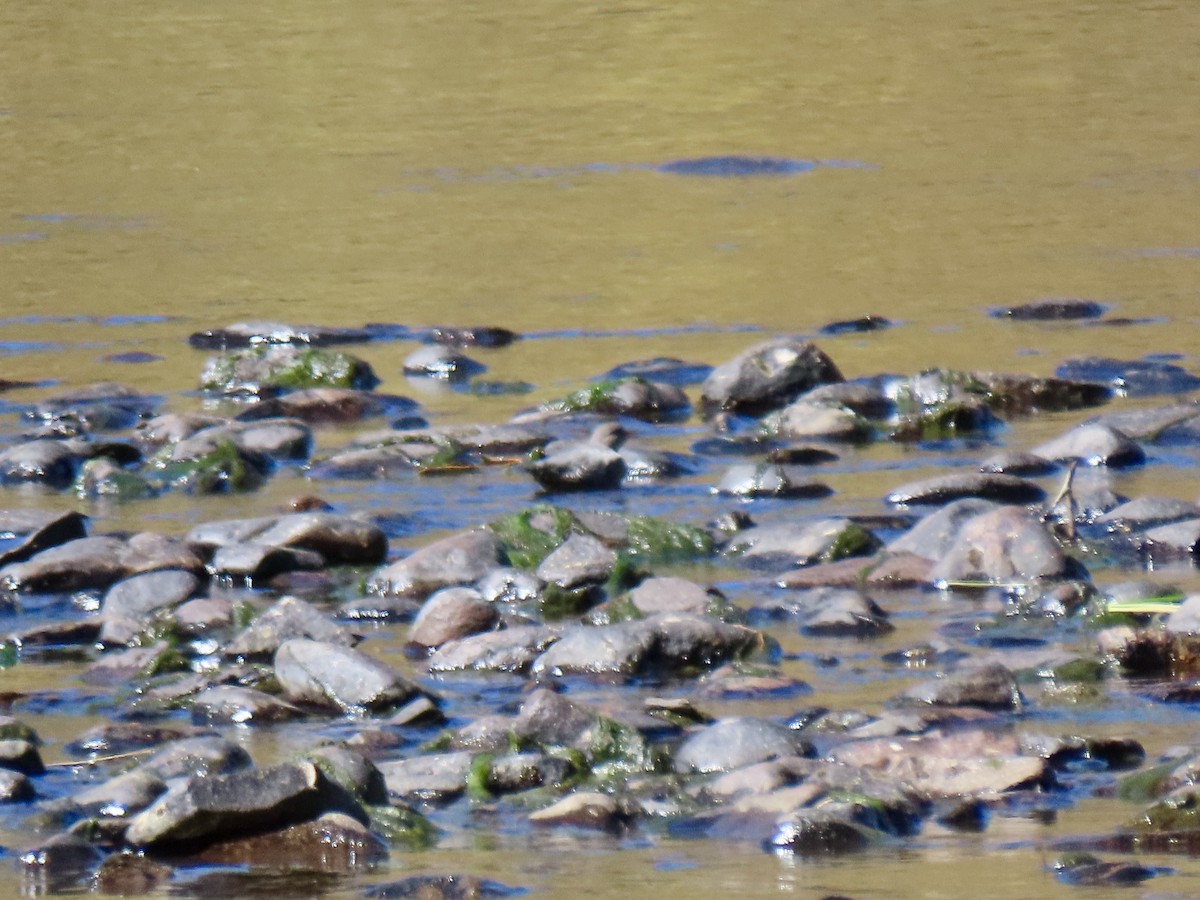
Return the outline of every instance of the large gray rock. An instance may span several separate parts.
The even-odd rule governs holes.
[[[186,537],[186,542],[200,553],[210,555],[220,548],[253,543],[270,547],[285,547],[316,552],[329,563],[372,564],[383,562],[387,549],[387,537],[377,525],[356,517],[324,512],[307,512],[278,516],[208,522],[193,528]]]
[[[470,751],[458,751],[450,753],[424,755],[402,760],[379,762],[378,767],[383,776],[389,796],[401,800],[444,801],[456,797],[465,790],[467,778],[474,757]]]
[[[717,596],[699,584],[686,579],[670,576],[648,578],[629,592],[629,601],[641,612],[647,615],[660,612],[688,612],[700,614],[704,613]]]
[[[292,720],[303,715],[300,709],[265,692],[235,685],[221,685],[208,688],[196,695],[192,702],[192,718],[199,724],[217,724],[258,725]]]
[[[931,560],[937,560],[944,556],[957,539],[959,533],[966,522],[978,515],[996,510],[999,506],[992,501],[975,498],[963,498],[949,503],[925,516],[915,525],[887,545],[888,551],[894,554],[909,553]]]
[[[368,711],[373,712],[397,706],[421,693],[421,689],[396,670],[357,651],[337,644],[300,638],[284,642],[275,654],[274,671],[286,697],[292,701],[333,707],[352,712]]]
[[[1010,475],[967,471],[936,476],[900,485],[886,496],[887,502],[899,505],[945,504],[955,500],[972,497],[1004,503],[1023,504],[1037,503],[1045,499],[1045,491],[1034,482]]]
[[[110,536],[87,537],[69,541],[42,551],[22,562],[12,563],[0,569],[0,582],[16,590],[31,592],[63,592],[95,588],[107,588],[122,579],[138,573],[166,569],[180,569],[199,574],[203,573],[203,563],[178,541],[155,533],[143,532],[124,540]]]
[[[34,482],[54,488],[62,488],[68,486],[74,478],[80,458],[65,442],[51,439],[38,439],[17,444],[0,451],[0,483],[9,484],[24,482]]]
[[[485,529],[477,529],[456,534],[419,549],[404,559],[376,570],[367,580],[367,590],[373,593],[418,596],[426,596],[441,588],[473,583],[501,565],[499,542],[493,533]]]
[[[0,566],[22,561],[47,548],[86,536],[86,517],[77,512],[60,512],[18,509],[0,510],[0,533],[8,536],[0,540]]]
[[[781,337],[756,344],[714,369],[703,382],[701,389],[702,402],[706,407],[753,412],[783,406],[805,391],[821,384],[843,381],[843,377],[831,360],[812,343],[797,338]]]
[[[964,524],[956,541],[929,573],[933,581],[965,581],[980,580],[1001,582],[1061,578],[1077,575],[1081,567],[1065,556],[1060,546],[1037,517],[1024,508],[1009,506],[973,517]]]
[[[225,656],[252,658],[264,658],[272,656],[284,642],[297,638],[303,638],[346,646],[354,644],[354,637],[313,605],[297,597],[285,596],[254,619],[224,650]]]
[[[739,717],[721,720],[698,730],[688,737],[675,754],[675,770],[681,772],[724,772],[772,759],[808,755],[812,748],[795,732],[785,726],[764,719],[751,717]]]
[[[733,465],[725,472],[716,488],[717,493],[749,497],[822,498],[833,492],[828,486],[807,477],[807,470],[801,467],[768,463],[758,464]]]
[[[726,544],[725,553],[752,567],[783,569],[853,556],[869,554],[879,547],[879,540],[848,518],[822,518],[817,520],[788,522],[752,527],[738,533]]]
[[[312,432],[303,422],[281,418],[241,422],[225,422],[200,429],[172,446],[169,457],[172,462],[197,460],[216,452],[226,443],[232,443],[236,448],[249,454],[260,454],[277,460],[292,461],[308,459],[312,444]]]
[[[310,761],[191,779],[172,788],[152,805],[131,819],[125,833],[125,840],[134,847],[142,847],[212,840],[237,834],[273,830],[312,818],[322,811],[325,782],[318,768]]]
[[[921,683],[905,691],[901,696],[905,701],[939,706],[969,706],[1001,711],[1015,711],[1022,707],[1022,699],[1013,673],[1001,664],[994,663],[953,673],[945,677]]]
[[[590,535],[571,534],[563,543],[548,555],[537,568],[536,576],[544,581],[567,589],[605,581],[617,563],[616,554],[603,543]]]
[[[106,644],[122,644],[128,642],[145,628],[147,616],[159,609],[174,607],[188,598],[200,584],[199,579],[191,572],[167,569],[136,575],[118,582],[109,589],[102,600],[100,614],[102,625],[99,639]]]
[[[477,634],[449,642],[437,648],[430,656],[427,663],[429,672],[435,674],[462,671],[524,673],[545,649],[559,639],[562,631],[555,627],[524,625],[510,627],[497,631]]]
[[[493,605],[484,600],[479,592],[471,588],[447,588],[433,594],[423,605],[414,622],[408,636],[410,643],[428,647],[436,647],[456,639],[491,629],[499,621],[499,613]]]
[[[822,401],[806,395],[781,410],[766,417],[762,423],[763,430],[771,436],[787,441],[825,441],[858,442],[869,440],[874,432],[870,423],[849,407],[826,400]]]
[[[1077,460],[1081,465],[1119,467],[1141,464],[1145,459],[1145,453],[1138,444],[1116,429],[1102,424],[1082,424],[1058,437],[1033,448],[1033,453],[1051,460]]]
[[[546,492],[564,492],[584,490],[603,490],[619,487],[627,471],[625,460],[617,451],[597,443],[587,442],[573,442],[558,447],[544,457],[525,464],[525,468]]]

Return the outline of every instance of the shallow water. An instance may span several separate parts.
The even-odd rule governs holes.
[[[188,332],[250,318],[322,323],[500,324],[528,335],[508,350],[475,351],[490,379],[530,381],[531,394],[485,398],[414,382],[399,373],[411,341],[352,347],[376,368],[384,390],[415,397],[432,422],[500,421],[519,408],[562,394],[619,362],[664,355],[716,364],[762,336],[874,313],[901,323],[885,332],[818,339],[848,377],[940,365],[1049,374],[1070,355],[1170,353],[1195,372],[1200,279],[1200,160],[1197,156],[1200,15],[1190,3],[938,2],[569,3],[535,0],[504,12],[484,3],[363,2],[336,11],[306,1],[203,4],[32,0],[0,5],[0,378],[41,385],[0,395],[4,439],[16,432],[25,403],[64,387],[108,378],[166,397],[170,409],[199,408],[195,379],[206,355],[182,342]],[[467,870],[539,892],[610,898],[631,894],[957,896],[987,884],[989,896],[1065,896],[1040,848],[1053,836],[1106,830],[1121,818],[1110,801],[1085,800],[1048,823],[999,816],[980,838],[926,834],[911,848],[816,864],[773,858],[755,848],[648,835],[623,848],[605,839],[537,841],[465,826],[429,853],[400,856],[376,880],[420,870]],[[530,502],[528,479],[494,474],[436,483],[319,484],[337,506],[408,516],[392,542],[402,548]],[[201,520],[253,514],[314,488],[296,471],[243,498],[167,497],[152,504],[90,505],[68,495],[3,488],[0,505],[82,508],[97,531],[143,527],[177,535]],[[988,448],[961,446],[944,459],[878,444],[820,471],[837,492],[818,508],[879,513],[887,490],[951,462],[974,463]],[[1130,702],[1097,710],[1044,705],[1046,730],[1139,734],[1151,755],[1197,738],[1196,711]],[[799,643],[789,670],[815,684],[810,701],[874,711],[904,680],[878,670],[878,647],[820,647],[850,660],[851,675],[812,667]],[[44,694],[36,725],[48,739],[64,741],[96,717],[49,695],[79,690],[68,663],[0,672],[0,689]],[[989,309],[1048,296],[1090,297],[1134,323],[1122,326],[1020,323],[989,318]],[[715,468],[666,487],[600,500],[699,522],[728,505],[708,495]],[[1114,490],[1197,499],[1195,448],[1177,448],[1158,464],[1115,477]],[[773,174],[732,175],[717,165],[663,171],[674,161],[734,156],[792,161]],[[1074,417],[1046,415],[1014,423],[997,441],[1023,448],[1057,433]],[[1154,896],[1192,896],[1200,865],[1177,857],[1174,875],[1151,882]],[[918,636],[929,611],[915,605],[900,617],[897,645]],[[751,511],[764,520],[819,507],[758,501]],[[748,594],[742,573],[716,568],[703,576]],[[706,430],[693,419],[669,439],[681,451]],[[317,453],[343,444],[351,431],[319,432]],[[1178,568],[1157,576],[1200,589],[1195,571]],[[6,824],[0,844],[21,847],[19,825]],[[798,704],[787,699],[759,711],[782,714]],[[1098,584],[1128,576],[1097,571]]]

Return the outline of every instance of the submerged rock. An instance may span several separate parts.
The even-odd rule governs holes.
[[[348,354],[311,347],[302,348],[288,344],[256,344],[246,349],[227,352],[208,360],[200,377],[201,390],[232,395],[258,395],[266,392],[327,386],[357,389],[371,389],[380,382],[367,362]]]

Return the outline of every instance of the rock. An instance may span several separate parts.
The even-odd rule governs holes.
[[[140,419],[150,417],[158,400],[126,386],[110,382],[102,382],[75,388],[40,401],[25,415],[46,424],[49,430],[69,434],[130,428]]]
[[[356,517],[323,512],[304,512],[280,516],[209,522],[194,528],[187,534],[186,543],[200,553],[210,555],[218,549],[252,543],[269,547],[282,547],[313,551],[332,564],[376,564],[382,562],[387,550],[387,537],[378,526]]]
[[[858,334],[872,332],[894,327],[895,323],[882,316],[866,315],[855,319],[835,321],[824,325],[818,330],[820,334],[827,335]]]
[[[971,518],[963,525],[956,540],[936,564],[929,576],[936,582],[948,582],[981,580],[998,582],[1025,581],[1074,577],[1082,568],[1064,554],[1060,546],[1037,517],[1020,507],[1003,507]]]
[[[100,725],[87,729],[74,740],[64,746],[64,752],[72,757],[116,755],[170,743],[183,737],[183,733],[175,729],[155,727],[136,722],[117,722]]]
[[[63,488],[69,486],[74,479],[79,461],[77,454],[65,443],[57,440],[43,439],[19,443],[0,451],[0,484],[15,484],[23,482],[39,483],[51,488]]]
[[[354,637],[310,603],[293,596],[285,596],[259,615],[223,649],[224,656],[251,659],[265,659],[273,656],[284,643],[292,639],[303,638],[348,647],[355,642]]]
[[[345,711],[375,712],[402,704],[421,693],[420,689],[397,671],[357,651],[337,644],[300,638],[285,641],[275,653],[274,664],[275,675],[288,699],[298,702],[338,708]]]
[[[799,467],[768,464],[736,465],[727,470],[715,490],[719,493],[747,497],[819,498],[827,496],[833,492],[827,485],[806,478],[806,472]]]
[[[147,482],[156,488],[178,490],[197,495],[225,494],[255,490],[268,480],[273,463],[266,455],[240,446],[232,440],[224,440],[217,443],[209,451],[197,456],[173,459],[165,453],[155,456],[146,471]]]
[[[965,523],[981,514],[995,511],[999,506],[994,502],[977,498],[966,498],[953,501],[923,517],[918,523],[888,544],[887,549],[892,554],[909,553],[931,560],[941,559],[954,544]]]
[[[501,565],[499,542],[492,532],[480,529],[463,532],[437,541],[416,551],[406,558],[377,570],[367,579],[367,590],[373,593],[418,596],[426,596],[441,588],[473,583]]]
[[[529,751],[497,755],[492,758],[484,775],[482,787],[486,792],[496,795],[524,791],[544,785],[562,785],[574,771],[574,764],[565,759],[536,752]]]
[[[405,358],[403,365],[404,374],[409,376],[428,377],[456,381],[466,380],[485,371],[486,367],[464,355],[442,345],[423,346]]]
[[[366,756],[343,745],[329,745],[320,747],[308,753],[307,758],[320,768],[325,777],[359,802],[374,805],[386,804],[388,800],[386,786],[382,773]]]
[[[569,826],[602,830],[614,830],[622,825],[625,818],[620,803],[612,795],[594,791],[578,791],[563,797],[549,806],[529,814],[530,824],[546,826]]]
[[[812,521],[759,526],[740,531],[727,544],[724,552],[746,564],[758,568],[782,569],[868,554],[878,548],[879,542],[872,534],[851,520],[843,518],[820,518]]]
[[[869,831],[854,821],[855,808],[851,804],[837,803],[795,813],[786,819],[767,842],[767,848],[775,852],[787,852],[805,856],[819,856],[840,854],[861,850],[870,846],[874,841]]]
[[[325,560],[321,555],[312,551],[250,542],[245,544],[221,547],[213,555],[208,566],[214,575],[238,579],[250,585],[263,583],[281,574],[300,571],[316,571],[325,567]]]
[[[372,417],[410,412],[418,408],[418,404],[409,398],[395,395],[382,395],[374,392],[344,388],[319,387],[299,390],[278,396],[259,400],[242,409],[236,416],[236,420],[246,422],[274,418],[296,419],[310,426],[351,424]]]
[[[1053,460],[1075,460],[1084,465],[1092,466],[1105,465],[1111,467],[1122,467],[1141,464],[1146,458],[1140,446],[1120,432],[1108,426],[1083,424],[1070,430],[1057,438],[1033,448],[1032,453]]]
[[[163,888],[171,879],[173,872],[172,867],[129,852],[110,854],[92,874],[92,889],[101,894],[116,896],[140,896],[150,894]]]
[[[377,765],[383,775],[389,795],[399,800],[423,800],[433,802],[442,802],[453,799],[464,792],[474,756],[468,751],[419,756],[408,759],[382,762]]]
[[[9,803],[26,802],[36,797],[36,792],[31,781],[23,773],[4,768],[0,770],[0,803]]]
[[[973,472],[962,472],[936,476],[904,484],[888,494],[885,501],[898,505],[943,504],[963,498],[976,498],[1016,504],[1031,504],[1045,500],[1045,492],[1035,483],[1010,475]]]
[[[546,456],[526,464],[525,468],[546,492],[562,492],[582,490],[606,490],[618,487],[626,474],[626,463],[619,453],[609,448],[592,443],[582,442],[562,447]]]
[[[145,628],[147,616],[157,610],[175,606],[187,599],[199,587],[199,580],[193,572],[166,569],[136,575],[118,582],[109,589],[102,600],[100,614],[102,622],[100,638],[105,644],[126,644]]]
[[[407,897],[416,900],[481,900],[494,897],[512,897],[525,892],[520,889],[465,874],[443,875],[413,875],[397,881],[370,887],[365,890],[364,895],[373,900],[400,900]]]
[[[1141,397],[1159,394],[1182,394],[1200,387],[1200,379],[1178,366],[1159,361],[1143,360],[1126,361],[1099,357],[1070,358],[1057,367],[1054,374],[1061,378],[1094,382],[1111,386],[1117,393],[1132,397]]]
[[[236,834],[270,831],[313,818],[321,811],[325,781],[316,766],[309,761],[191,779],[171,788],[151,806],[131,819],[125,833],[125,840],[134,847],[206,842]]]
[[[286,721],[300,717],[304,714],[296,707],[261,691],[232,685],[222,685],[209,688],[196,695],[192,702],[192,718],[198,724],[251,724],[258,725]]]
[[[783,409],[764,418],[760,426],[766,435],[783,441],[807,441],[866,442],[872,438],[874,431],[870,424],[858,413],[847,406],[827,400],[818,400],[810,393],[791,403]]]
[[[801,625],[801,633],[815,637],[836,637],[873,638],[889,633],[895,629],[889,620],[886,612],[868,598],[854,590],[839,590],[835,589],[810,592],[817,595],[811,604],[813,608]]]
[[[1148,529],[1141,534],[1138,541],[1139,549],[1151,562],[1195,557],[1200,549],[1200,518],[1193,518]]]
[[[75,511],[65,513],[48,511],[15,509],[0,511],[0,534],[4,535],[0,540],[0,567],[28,559],[43,550],[86,536],[86,517]]]
[[[703,382],[701,390],[702,403],[709,409],[736,410],[751,413],[784,406],[805,391],[820,384],[844,381],[843,377],[831,360],[813,344],[796,338],[782,337],[756,344],[732,359],[716,367]]]
[[[621,364],[609,370],[601,376],[601,380],[614,380],[635,377],[680,387],[698,384],[711,372],[712,367],[705,364],[689,362],[669,357],[658,357],[651,359],[634,361]]]
[[[326,812],[311,821],[300,822],[263,833],[251,834],[211,843],[189,857],[189,863],[205,866],[234,867],[240,870],[298,873],[307,872],[343,875],[370,870],[385,861],[389,853],[385,842],[355,818],[342,812]]]
[[[461,671],[524,673],[545,649],[559,639],[561,633],[558,629],[544,626],[524,626],[513,626],[497,631],[473,635],[443,644],[430,655],[427,664],[430,673],[437,674]]]
[[[537,568],[536,575],[542,581],[555,584],[565,590],[605,581],[618,563],[616,554],[593,536],[572,534],[545,558]]]
[[[104,858],[103,852],[97,847],[82,838],[64,831],[22,853],[17,861],[27,883],[38,886],[33,892],[35,896],[40,893],[56,893],[74,888],[78,889],[86,877]]]
[[[1052,474],[1060,467],[1057,463],[1026,451],[1006,450],[989,456],[980,463],[979,471],[985,473],[997,473],[1023,477],[1038,477]]]
[[[1156,442],[1160,435],[1178,425],[1189,426],[1200,413],[1200,405],[1193,401],[1176,403],[1146,408],[1125,409],[1099,415],[1088,420],[1088,424],[1104,424],[1124,434],[1135,441]]]
[[[103,536],[79,538],[44,550],[25,561],[9,564],[0,569],[0,581],[12,589],[36,593],[63,592],[92,588],[105,588],[133,573],[125,558],[125,542],[113,537]]]
[[[1144,496],[1125,502],[1095,518],[1095,524],[1105,526],[1112,530],[1135,530],[1144,529],[1188,519],[1200,519],[1200,505],[1176,499],[1163,497]]]
[[[1043,378],[1022,374],[1002,374],[977,371],[973,376],[984,385],[988,406],[995,412],[1007,417],[1030,414],[1035,412],[1071,411],[1099,405],[1110,401],[1112,393],[1108,387],[1084,381],[1055,378]]]
[[[250,766],[250,756],[237,745],[217,737],[199,737],[174,740],[143,762],[139,768],[156,775],[164,781],[185,776],[198,776],[227,774]]]
[[[629,601],[642,613],[648,615],[660,612],[682,612],[703,614],[719,595],[689,580],[669,576],[648,578],[628,593]]]
[[[1071,854],[1059,858],[1053,865],[1057,879],[1064,884],[1091,887],[1100,887],[1127,886],[1139,884],[1159,874],[1162,870],[1149,866],[1125,862],[1105,862],[1089,854]]]
[[[594,711],[559,694],[543,688],[535,691],[526,699],[511,726],[512,733],[525,741],[531,741],[542,746],[566,745],[577,746],[582,742],[596,721],[597,716]]]
[[[476,588],[486,602],[493,603],[517,603],[537,600],[541,595],[545,585],[543,581],[535,575],[512,568],[501,568],[492,571],[477,583]]]
[[[309,325],[293,325],[275,322],[258,321],[234,323],[224,328],[210,329],[193,333],[188,338],[189,344],[196,349],[223,350],[234,348],[247,348],[260,345],[289,344],[304,346],[321,346],[340,343],[360,343],[370,340],[372,336],[370,330],[359,328],[339,328]]]
[[[996,317],[1030,321],[1073,321],[1083,319],[1095,319],[1103,315],[1106,309],[1104,305],[1089,300],[1073,298],[1049,298],[1032,301],[1022,305],[998,309],[992,313]]]
[[[182,462],[200,460],[219,451],[224,444],[230,443],[251,459],[261,456],[280,461],[301,461],[308,458],[312,444],[312,435],[307,425],[299,421],[281,418],[224,423],[200,429],[171,447],[168,462]]]
[[[990,664],[976,668],[954,673],[946,677],[919,684],[900,695],[906,701],[937,706],[968,706],[1000,711],[1018,711],[1022,705],[1021,696],[1012,672],[1000,664]]]
[[[761,718],[740,717],[720,720],[692,733],[676,751],[674,762],[676,772],[725,772],[777,758],[812,755],[812,747],[795,732],[785,726]]]
[[[689,405],[686,395],[675,385],[653,382],[637,376],[612,380],[596,382],[563,398],[545,403],[536,409],[516,416],[512,421],[520,423],[571,414],[592,413],[603,416],[625,416],[651,422],[681,417],[687,413]]]
[[[358,389],[371,389],[380,382],[367,362],[348,354],[311,347],[301,349],[287,344],[275,345],[259,344],[246,349],[227,352],[208,360],[200,377],[201,390],[229,395],[256,395],[274,391],[327,386]]]
[[[142,767],[118,775],[100,783],[72,793],[68,799],[70,805],[85,816],[107,815],[120,817],[131,816],[146,808],[167,790],[167,783],[156,774]]]
[[[520,335],[506,328],[494,326],[472,326],[466,327],[439,326],[427,329],[420,333],[421,341],[452,346],[470,346],[488,348],[500,348],[505,347],[520,339]]]
[[[0,768],[21,772],[28,775],[40,775],[46,771],[37,747],[34,743],[26,739],[9,739],[0,739]]]
[[[499,614],[494,606],[487,602],[478,591],[470,588],[446,588],[435,593],[424,603],[413,624],[408,638],[411,643],[427,647],[438,647],[450,641],[491,629],[499,621]]]

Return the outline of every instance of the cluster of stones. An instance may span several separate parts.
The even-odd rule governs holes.
[[[88,732],[66,749],[80,760],[67,790],[47,776],[35,731],[14,717],[0,722],[0,798],[33,806],[29,821],[43,836],[21,861],[56,889],[91,880],[121,889],[162,884],[177,865],[271,863],[346,872],[377,864],[393,849],[437,843],[436,810],[457,802],[524,815],[532,825],[613,831],[661,827],[681,835],[753,841],[776,852],[837,853],[910,837],[925,825],[980,831],[991,815],[1081,783],[1080,771],[1138,769],[1145,754],[1135,740],[1046,736],[1024,729],[1021,677],[997,656],[922,643],[899,663],[941,673],[897,694],[882,715],[806,705],[787,717],[712,718],[704,705],[739,696],[798,699],[811,689],[783,673],[770,627],[783,622],[811,638],[874,638],[893,630],[887,599],[903,591],[999,590],[1006,615],[1044,624],[1112,621],[1111,600],[1139,600],[1163,589],[1132,582],[1100,594],[1082,559],[1123,567],[1197,552],[1200,506],[1170,499],[1117,497],[1103,476],[1109,468],[1146,464],[1147,449],[1196,438],[1200,405],[1180,403],[1097,416],[1038,446],[981,459],[977,467],[894,487],[886,515],[811,516],[758,526],[742,512],[702,526],[628,514],[570,511],[547,501],[429,543],[397,560],[379,523],[308,500],[301,511],[198,525],[180,539],[156,533],[94,534],[80,513],[0,511],[0,578],[10,610],[53,597],[61,612],[12,636],[13,663],[34,665],[38,648],[75,648],[89,660],[82,682],[115,692],[112,725]],[[521,467],[550,499],[562,491],[610,490],[696,471],[696,459],[741,456],[712,487],[720,496],[816,498],[832,491],[808,474],[849,447],[880,439],[908,442],[994,434],[1004,417],[1099,406],[1113,394],[1113,382],[940,371],[848,381],[814,343],[791,337],[763,341],[713,370],[669,359],[630,364],[577,392],[498,424],[436,428],[413,422],[415,403],[371,392],[377,381],[365,362],[322,345],[381,337],[370,328],[342,332],[258,324],[193,335],[193,345],[223,350],[204,367],[203,390],[244,399],[235,417],[159,412],[158,400],[107,384],[31,406],[35,432],[0,453],[0,478],[129,499],[163,490],[222,491],[254,487],[279,464],[304,463],[312,480]],[[1193,599],[1162,621],[1142,615],[1097,631],[1095,655],[1057,659],[1056,678],[1097,682],[1115,672],[1189,673],[1200,659],[1200,608]],[[1131,775],[1130,790],[1154,805],[1100,849],[1200,846],[1195,755],[1187,753]],[[255,766],[224,729],[323,723],[312,749],[271,766]],[[479,370],[446,344],[504,345],[513,337],[496,329],[438,331],[405,370],[448,378]],[[712,426],[687,457],[630,440],[630,423],[678,421],[694,408],[684,389],[700,381],[696,405]],[[669,570],[697,559],[768,573],[773,588],[745,604]],[[346,449],[313,461],[311,428],[399,414],[398,427],[356,438]],[[1065,877],[1084,882],[1132,881],[1156,872],[1077,856],[1064,863]],[[508,690],[509,704],[482,712],[462,699],[457,684],[483,675]],[[400,627],[412,657],[400,668],[372,655],[364,634]],[[462,880],[430,877],[375,890],[374,896],[457,896]],[[580,680],[602,687],[603,703],[569,699],[559,689]],[[1195,700],[1190,681],[1157,688],[1156,700]]]

